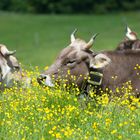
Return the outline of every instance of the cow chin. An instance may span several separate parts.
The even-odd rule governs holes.
[[[4,80],[3,79],[3,83],[7,86],[5,87],[10,87],[14,84],[13,75],[10,71],[6,76]]]

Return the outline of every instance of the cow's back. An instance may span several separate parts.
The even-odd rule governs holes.
[[[103,52],[111,59],[111,63],[103,69],[103,76],[104,74],[103,81],[103,88],[108,87],[114,90],[115,88],[119,86],[119,87],[123,85],[122,84],[127,82],[130,81],[131,81],[134,88],[139,90],[140,92],[140,77],[136,74],[140,72],[140,68],[138,71],[138,66],[140,66],[140,52],[136,51],[132,51],[118,52],[113,52],[109,51],[107,52]]]

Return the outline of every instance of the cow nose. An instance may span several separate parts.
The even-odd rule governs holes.
[[[37,76],[37,80],[40,85],[44,84],[43,83],[43,81],[46,77],[45,76],[41,74],[41,76],[40,74],[38,78]]]
[[[41,74],[37,79],[38,83],[41,84],[51,87],[54,87],[54,84],[53,84],[50,76],[48,75]]]

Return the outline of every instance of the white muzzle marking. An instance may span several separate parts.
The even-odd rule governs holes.
[[[53,87],[54,87],[54,84],[53,84],[50,76],[48,75],[44,75],[42,76],[46,77],[44,85],[45,84],[46,86]]]

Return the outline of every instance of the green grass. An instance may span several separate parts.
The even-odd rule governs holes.
[[[70,42],[70,35],[72,31],[76,28],[78,28],[77,36],[88,41],[94,33],[100,33],[100,35],[97,39],[95,44],[93,48],[95,50],[99,50],[114,49],[117,45],[124,37],[124,30],[125,24],[123,23],[127,21],[127,22],[130,27],[139,33],[140,31],[140,24],[139,26],[140,18],[140,12],[135,13],[127,13],[107,15],[58,15],[60,16],[54,15],[25,15],[5,13],[0,13],[0,42],[7,45],[9,49],[17,49],[17,56],[21,62],[25,65],[29,65],[33,66],[37,65],[42,68],[47,65],[51,64],[61,49],[67,46]]]
[[[114,101],[108,102],[109,100],[108,96],[105,93],[101,96],[96,96],[92,91],[91,95],[96,97],[89,100],[87,98],[77,99],[78,89],[74,89],[66,91],[65,89],[61,87],[54,89],[44,88],[40,87],[37,83],[33,82],[33,87],[24,89],[16,86],[10,89],[5,90],[0,98],[1,99],[0,104],[1,105],[0,116],[1,123],[0,124],[0,139],[3,140],[54,140],[104,140],[138,140],[140,136],[140,121],[139,117],[140,113],[140,104],[137,98],[131,97],[132,100],[131,105],[127,97],[123,99],[118,98],[114,98]]]
[[[140,136],[140,103],[138,99],[131,96],[132,103],[127,98],[114,98],[109,103],[109,97],[104,92],[102,96],[96,96],[92,91],[90,96],[94,97],[89,100],[86,98],[78,99],[79,90],[77,89],[66,90],[63,85],[55,89],[39,86],[36,80],[36,77],[39,73],[36,67],[36,71],[26,73],[33,78],[31,87],[24,88],[17,86],[13,86],[12,88],[6,89],[0,94],[0,140],[61,140],[120,140],[138,140]],[[68,45],[70,41],[70,33],[76,28],[78,28],[77,36],[82,38],[88,41],[94,33],[100,33],[100,35],[97,39],[93,48],[95,51],[110,49],[114,49],[124,36],[124,25],[123,21],[126,20],[130,27],[139,33],[140,31],[140,13],[126,13],[115,15],[73,15],[69,16],[63,15],[59,16],[53,15],[24,15],[5,13],[0,13],[0,42],[7,45],[9,49],[16,49],[17,53],[16,55],[21,62],[29,68],[37,65],[41,69],[47,65],[51,64],[61,49]],[[123,87],[127,93],[131,93],[131,86]]]

